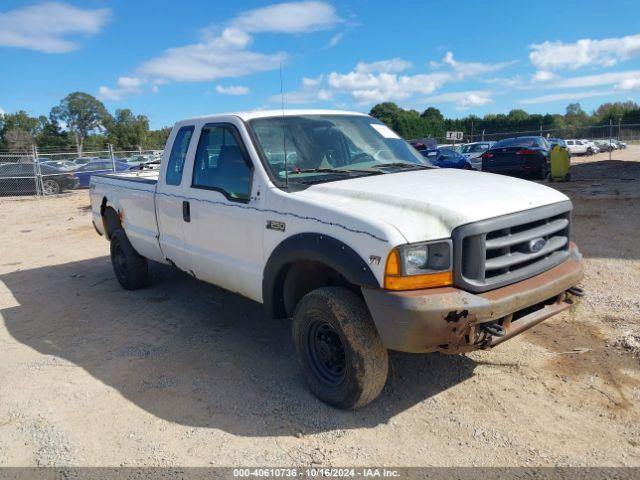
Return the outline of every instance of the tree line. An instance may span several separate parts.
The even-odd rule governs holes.
[[[640,124],[640,106],[632,101],[603,104],[590,114],[583,110],[579,103],[571,103],[566,108],[565,114],[531,114],[521,109],[514,109],[506,114],[488,114],[482,117],[472,115],[457,119],[445,118],[437,108],[428,107],[421,113],[415,110],[406,110],[391,102],[379,103],[371,109],[370,114],[385,123],[405,139],[431,138],[444,139],[446,131],[464,131],[467,137],[473,135],[473,139],[480,139],[483,129],[488,134],[515,132],[533,132],[554,130],[561,131],[568,137],[577,136],[580,130],[587,126],[609,125],[611,119],[616,126],[619,122],[623,124]]]
[[[23,154],[31,152],[34,146],[44,151],[59,150],[59,151],[76,149],[79,156],[85,151],[106,149],[109,143],[123,148],[148,149],[163,148],[171,129],[167,127],[156,130],[149,129],[149,119],[144,115],[136,115],[128,108],[116,109],[113,115],[109,113],[103,103],[92,95],[81,92],[73,92],[61,100],[60,104],[52,108],[48,116],[42,115],[33,118],[23,110],[13,113],[0,114],[0,151]]]
[[[82,92],[73,92],[61,100],[60,104],[52,108],[49,115],[31,116],[24,111],[0,114],[0,151],[8,151],[12,153],[30,153],[34,145],[43,151],[76,149],[79,156],[84,151],[106,149],[108,144],[126,148],[150,149],[163,147],[170,132],[170,126],[153,131],[149,127],[149,119],[144,115],[136,115],[128,108],[116,109],[113,115],[109,113],[103,103],[92,95]],[[490,134],[505,132],[527,132],[560,130],[570,137],[586,126],[597,125],[608,125],[610,120],[627,124],[640,124],[640,106],[632,101],[603,104],[590,114],[584,111],[578,103],[569,104],[564,114],[532,114],[520,109],[513,109],[507,114],[488,114],[482,117],[472,115],[457,119],[445,118],[438,108],[428,107],[421,113],[416,110],[406,110],[391,102],[378,103],[369,113],[386,124],[406,139],[431,137],[438,139],[444,138],[446,131],[461,131],[478,139],[483,130]]]

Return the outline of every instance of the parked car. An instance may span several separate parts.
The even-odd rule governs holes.
[[[97,174],[113,172],[113,162],[110,160],[100,160],[88,163],[80,167],[74,172],[79,182],[79,187],[89,187],[91,176]],[[124,162],[116,161],[116,172],[125,171],[131,168],[128,164]]]
[[[481,170],[482,163],[481,156],[484,152],[488,150],[492,145],[496,143],[495,141],[486,141],[488,142],[480,141],[482,142],[477,142],[466,144],[461,147],[460,152],[462,154],[466,157],[470,164],[473,169],[477,170]]]
[[[535,136],[503,139],[497,142],[486,152],[482,156],[482,171],[528,177],[538,179],[546,179],[550,169],[550,153],[551,147],[544,137]]]
[[[585,145],[587,146],[587,155],[591,155],[595,154],[600,153],[600,150],[593,140],[585,139],[581,139],[580,141]]]
[[[72,162],[77,166],[81,166],[93,161],[99,160],[98,158],[94,157],[79,157],[72,160],[70,161]]]
[[[64,160],[48,160],[40,159],[39,162],[42,165],[47,165],[51,167],[56,168],[60,170],[67,171],[75,170],[79,166],[74,163],[70,161]]]
[[[462,154],[449,148],[438,148],[435,150],[424,150],[420,152],[425,158],[427,158],[432,165],[441,168],[449,168],[472,169],[472,166],[469,160]]]
[[[359,408],[376,399],[388,377],[388,349],[416,353],[436,351],[448,354],[491,348],[575,304],[579,291],[573,288],[582,278],[581,256],[569,237],[572,204],[562,192],[532,182],[462,170],[430,168],[418,152],[377,119],[358,113],[310,110],[279,110],[206,116],[177,122],[170,135],[160,171],[136,172],[92,176],[90,194],[92,220],[98,233],[108,239],[115,276],[123,289],[142,289],[149,280],[148,260],[176,266],[193,276],[262,303],[268,317],[291,318],[293,341],[304,376],[316,397],[340,408]],[[524,150],[543,149],[540,138],[527,141]],[[281,160],[296,151],[295,165]]]
[[[615,150],[615,147],[607,140],[594,140],[595,145],[599,148],[600,152],[608,152],[612,150]]]
[[[131,157],[125,158],[119,160],[126,163],[131,167],[136,167],[141,169],[145,167],[140,166],[143,166],[151,162],[155,162],[156,158],[152,155],[132,155]]]
[[[38,190],[34,168],[34,164],[18,163],[6,163],[0,165],[0,195],[31,194],[35,194]],[[48,194],[56,194],[66,190],[76,189],[78,185],[78,181],[73,174],[62,171],[46,165],[40,165],[40,172],[42,175],[42,183],[43,193]]]
[[[588,154],[588,146],[580,140],[572,139],[565,140],[567,148],[572,155],[584,155]]]
[[[614,140],[615,143],[619,149],[625,149],[627,148],[627,144],[626,143],[619,140]]]

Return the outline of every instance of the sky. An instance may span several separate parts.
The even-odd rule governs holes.
[[[283,99],[285,108],[335,108],[366,112],[378,102],[389,101],[421,111],[433,105],[449,117],[506,113],[515,107],[533,113],[563,113],[567,103],[578,102],[589,112],[604,102],[640,100],[640,2],[636,0],[600,1],[464,1],[384,1],[362,0],[278,2],[271,1],[137,0],[95,0],[50,2],[3,0],[0,4],[0,113],[24,110],[33,115],[47,114],[68,92],[85,91],[101,99],[110,111],[124,107],[149,117],[152,128],[166,127],[183,118],[216,113],[280,107]]]

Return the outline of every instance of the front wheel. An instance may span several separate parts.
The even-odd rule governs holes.
[[[138,254],[129,241],[123,229],[119,228],[111,234],[111,239],[110,252],[112,265],[117,279],[123,288],[127,290],[134,290],[142,288],[148,284],[148,264],[147,259]]]
[[[322,401],[340,408],[351,409],[362,407],[377,398],[386,383],[388,372],[388,355],[363,300],[351,291],[338,287],[325,287],[313,291],[304,296],[298,305],[293,320],[293,337],[299,361],[310,389]]]

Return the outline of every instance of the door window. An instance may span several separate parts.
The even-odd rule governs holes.
[[[203,127],[198,144],[194,166],[192,186],[196,188],[210,189],[219,191],[231,200],[244,201],[249,200],[251,185],[252,169],[248,160],[237,132],[234,128],[228,125],[215,125]]]

